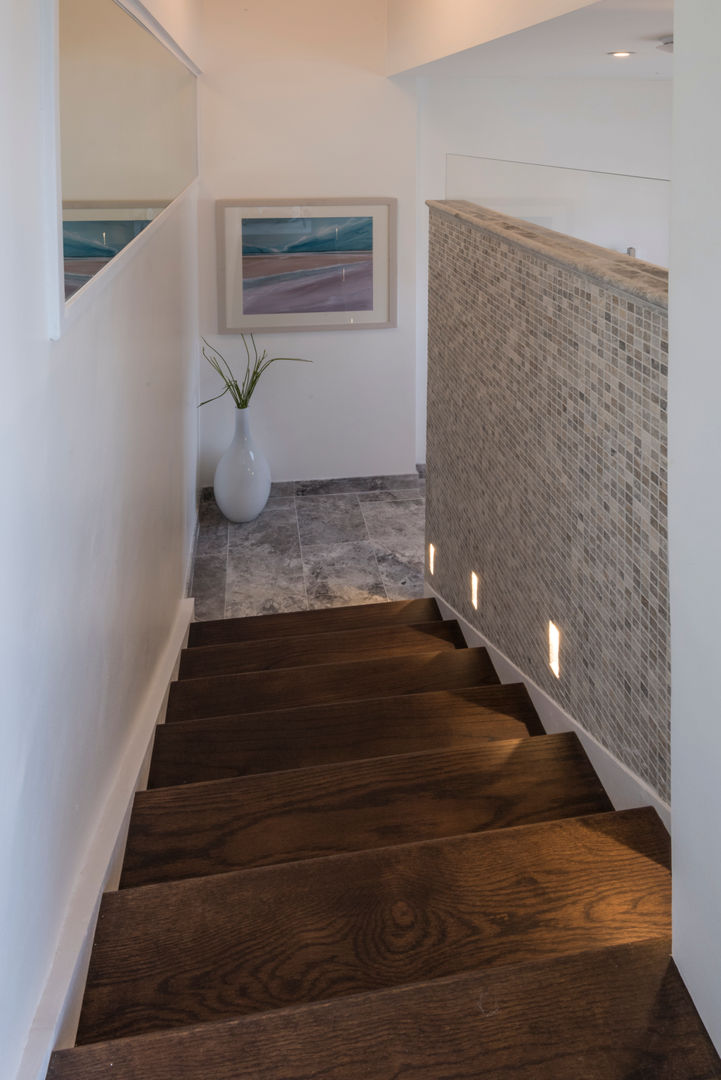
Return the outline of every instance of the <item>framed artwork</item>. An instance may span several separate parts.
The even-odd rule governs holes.
[[[396,326],[396,199],[344,199],[270,200],[224,200],[217,202],[219,333],[386,328]]]

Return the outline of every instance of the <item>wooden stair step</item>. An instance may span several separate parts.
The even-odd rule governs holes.
[[[166,719],[166,723],[206,717],[362,699],[500,682],[485,649],[475,648],[430,652],[369,660],[357,660],[269,671],[188,679],[171,684]]]
[[[112,1075],[113,1080],[258,1080],[321,1077],[325,1080],[393,1080],[407,1076],[426,1080],[606,1080],[720,1080],[721,1063],[670,956],[671,938],[659,938],[523,964],[501,966],[406,986],[239,1018],[59,1051],[52,1056],[47,1080],[94,1080]]]
[[[422,840],[608,811],[613,808],[574,733],[565,733],[524,740],[489,744],[482,748],[426,752],[308,768],[137,793],[131,818],[120,887],[130,887]]]
[[[652,809],[639,809],[488,832],[143,887],[107,894],[102,900],[78,1034],[80,1044],[411,983],[493,965],[520,962],[632,942],[670,932],[669,837]]]
[[[180,679],[311,665],[349,660],[372,659],[446,649],[465,648],[465,642],[457,621],[436,621],[406,626],[384,626],[296,637],[289,637],[188,648],[182,651],[179,673]]]
[[[247,617],[215,620],[193,623],[190,628],[189,647],[213,645],[278,637],[305,635],[316,633],[328,633],[386,625],[399,625],[426,622],[441,618],[437,603],[432,597],[407,600]]]
[[[195,720],[160,725],[156,732],[148,786],[154,788],[351,760],[427,750],[474,746],[498,739],[516,739],[544,733],[524,684],[470,687],[365,700]]]

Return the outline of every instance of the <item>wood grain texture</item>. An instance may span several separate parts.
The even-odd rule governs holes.
[[[516,739],[544,733],[523,683],[472,687],[292,709],[204,719],[161,725],[156,732],[148,788],[197,782],[342,761],[429,750],[474,746],[498,739]]]
[[[499,681],[485,649],[474,648],[413,655],[336,663],[226,676],[217,676],[179,681],[171,684],[166,719],[166,723],[206,717],[353,700],[493,683]]]
[[[434,751],[309,768],[137,793],[131,820],[120,887],[129,887],[422,840],[608,811],[613,808],[574,733],[565,733],[518,741],[501,742],[478,749]]]
[[[382,657],[466,647],[457,621],[437,621],[409,626],[385,626],[302,636],[189,648],[182,651],[179,674],[180,679],[296,667],[349,660],[376,659]]]
[[[430,597],[409,600],[352,606],[199,622],[193,623],[190,628],[189,647],[281,637],[333,632],[386,625],[399,625],[432,621],[441,617],[436,601]]]
[[[721,1064],[670,956],[671,939],[662,937],[648,941],[551,959],[544,962],[497,967],[423,983],[232,1020],[66,1050],[53,1055],[47,1080],[94,1080],[112,1075],[115,1080],[287,1080],[398,1080],[399,1076],[422,1080],[606,1080],[720,1080]]]
[[[103,897],[78,1035],[79,1044],[427,980],[500,963],[521,962],[636,941],[670,932],[669,840],[652,810],[642,809],[496,831],[120,891]]]

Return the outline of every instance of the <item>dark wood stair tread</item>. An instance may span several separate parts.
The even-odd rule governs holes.
[[[660,938],[554,958],[538,963],[501,966],[416,984],[235,1019],[58,1051],[52,1057],[47,1080],[95,1080],[111,1075],[116,1080],[281,1080],[290,1077],[321,1077],[325,1080],[392,1080],[410,1076],[422,1080],[569,1080],[719,1080],[721,1064],[670,956],[670,938]]]
[[[473,648],[431,652],[370,660],[359,660],[241,674],[188,679],[171,684],[166,719],[166,723],[205,717],[362,699],[499,682],[485,649]]]
[[[406,626],[384,626],[316,634],[188,648],[182,652],[179,673],[180,679],[311,665],[348,660],[375,659],[379,657],[466,647],[457,621],[436,621]]]
[[[228,642],[257,640],[262,638],[316,634],[385,625],[398,625],[431,621],[441,617],[436,601],[431,597],[408,600],[247,617],[197,622],[191,625],[189,635],[189,647],[223,644]]]
[[[519,683],[465,688],[247,714],[215,717],[160,725],[156,731],[148,788],[155,788],[344,761],[434,749],[449,749],[544,733],[525,686]]]
[[[637,941],[670,931],[669,841],[654,811],[642,809],[558,821],[125,890],[105,895],[102,901],[78,1035],[80,1044],[430,979],[500,963],[514,963]]]
[[[434,751],[330,765],[137,793],[130,823],[121,887],[129,887],[396,844],[602,812],[613,809],[575,734],[565,733],[517,741],[499,742],[477,749]]]

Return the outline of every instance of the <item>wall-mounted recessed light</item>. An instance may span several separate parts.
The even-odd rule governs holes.
[[[548,628],[549,660],[549,666],[556,678],[560,678],[560,629],[551,621],[549,621]]]
[[[432,576],[435,570],[435,556],[436,552],[435,547],[432,543],[429,546],[429,571]]]
[[[478,610],[478,587],[479,581],[478,576],[475,572],[471,572],[471,597],[472,605],[475,610]]]
[[[657,49],[669,53],[673,53],[674,49],[674,41],[673,37],[669,37],[662,40],[660,44],[657,45]]]
[[[627,58],[636,54],[630,51],[614,51],[607,54],[608,55],[617,58]]]

